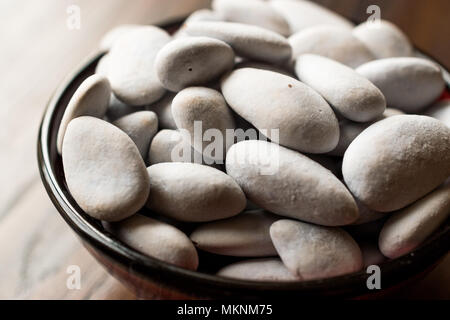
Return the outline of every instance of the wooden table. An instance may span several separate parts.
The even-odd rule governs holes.
[[[102,34],[115,25],[126,23],[144,23],[159,22],[169,17],[180,16],[198,7],[207,5],[208,0],[132,0],[105,0],[99,1],[77,0],[1,0],[0,5],[0,37],[2,44],[0,51],[1,82],[0,87],[0,145],[2,152],[0,156],[1,179],[0,192],[0,299],[135,299],[134,295],[109,275],[87,252],[59,216],[45,192],[38,175],[35,149],[38,127],[46,104],[52,93],[65,76],[89,54],[94,51]],[[449,25],[450,0],[423,1],[399,0],[382,1],[372,0],[319,1],[350,17],[362,20],[368,4],[379,4],[382,9],[382,16],[398,23],[409,35],[418,46],[425,49],[450,66]],[[442,265],[408,293],[408,297],[425,297],[450,298],[450,259],[448,256]],[[82,273],[81,290],[67,290],[67,268],[71,265],[79,266]],[[67,8],[75,4],[81,9],[81,29],[71,30],[67,26]],[[445,38],[443,30],[448,31]]]

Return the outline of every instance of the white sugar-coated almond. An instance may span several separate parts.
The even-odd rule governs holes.
[[[361,251],[358,245],[347,232],[339,228],[323,227],[292,220],[279,220],[272,225],[270,229],[271,237],[275,247],[285,265],[291,273],[303,280],[308,280],[328,278],[346,274],[358,271],[362,269],[363,264]]]
[[[446,100],[440,101],[431,106],[430,108],[426,110],[426,114],[441,121],[447,125],[449,128],[450,126],[450,100]]]
[[[337,61],[350,67],[355,68],[362,64],[366,63],[375,59],[374,55],[370,51],[358,38],[354,37],[351,31],[346,28],[340,28],[335,26],[325,25],[321,25],[305,29],[291,36],[289,40],[292,47],[294,59],[303,54],[309,53],[324,56]]]
[[[441,122],[430,117],[414,115],[398,115],[386,119],[374,124],[361,133],[351,144],[344,155],[343,166],[343,176],[347,185],[354,195],[364,204],[373,210],[381,212],[391,212],[405,207],[427,194],[445,181],[450,174],[450,129]]]
[[[266,2],[258,0],[213,0],[212,5],[213,9],[224,17],[227,21],[255,25],[278,33],[282,35],[287,36],[291,34],[290,26],[283,16],[275,10]]]
[[[119,99],[127,104],[139,106],[149,104],[158,100],[164,95],[165,91],[157,76],[154,63],[157,54],[161,48],[172,39],[164,30],[151,26],[146,26],[129,31],[118,39],[113,46],[109,54],[109,74],[108,79],[110,80],[114,93]]]
[[[106,111],[106,117],[108,121],[112,122],[120,118],[135,112],[144,111],[145,109],[144,107],[140,106],[130,106],[117,99],[114,94],[111,94],[109,105]]]
[[[410,113],[416,113],[421,111],[435,101],[443,92],[445,85],[442,73],[439,66],[429,60],[425,59],[410,57],[404,58],[394,58],[382,59],[370,62],[358,67],[357,72],[365,77],[380,89],[384,95],[389,106]]]
[[[286,0],[270,0],[270,5],[283,16],[284,16],[290,26],[291,32],[295,33],[312,26],[321,25],[330,25],[338,27],[346,28],[350,30],[353,28],[353,24],[348,20],[324,7],[310,1]]]
[[[100,42],[100,49],[107,51],[110,50],[118,39],[127,33],[133,30],[145,27],[144,25],[132,24],[125,24],[117,26],[106,33],[102,38]]]
[[[255,259],[240,261],[224,267],[218,271],[217,275],[219,276],[236,279],[260,281],[300,281],[300,279],[294,276],[284,265],[280,259],[276,258],[262,258],[260,259]]]
[[[286,62],[291,58],[292,50],[288,40],[276,33],[259,27],[247,25],[239,23],[223,22],[193,22],[186,25],[185,32],[192,36],[205,36],[221,40],[229,44],[233,49],[237,55],[251,59],[277,64],[281,64]]]
[[[143,207],[148,197],[150,185],[144,162],[135,144],[128,135],[115,126],[97,118],[84,116],[72,120],[67,128],[62,150],[62,157],[65,176],[68,188],[71,194],[81,208],[89,215],[95,218],[106,221],[119,221],[131,216]]]
[[[111,95],[111,87],[109,82],[105,77],[94,74],[83,81],[82,83],[73,95],[65,111],[58,131],[57,140],[57,149],[60,154],[61,152],[62,146],[67,126],[68,126],[69,122],[75,118],[82,116],[89,116],[103,118],[108,107]]]
[[[234,64],[234,53],[230,46],[224,42],[216,39],[204,37],[188,37],[174,40],[165,46],[159,53],[156,60],[156,68],[158,76],[164,87],[171,91],[177,92],[189,86],[204,85],[214,80],[224,73],[232,68]]]
[[[190,240],[183,232],[168,224],[151,218],[140,215],[136,215],[118,223],[111,223],[105,224],[106,229],[112,233],[122,241],[131,247],[145,254],[163,261],[185,269],[196,270],[198,266],[199,261],[197,252],[194,246]]]
[[[158,130],[158,119],[155,113],[150,111],[140,111],[125,116],[116,120],[113,124],[128,134],[135,143],[143,159],[145,159],[147,155],[149,149],[150,143],[152,139]]]
[[[281,218],[262,210],[257,211],[250,211],[244,212],[235,217],[227,219],[204,224],[196,228],[190,236],[191,239],[199,249],[217,254],[240,257],[257,257],[276,256],[277,254],[270,237],[269,231],[271,224]]]
[[[327,153],[336,147],[339,137],[338,121],[331,108],[323,98],[313,90],[296,79],[277,73],[259,69],[245,68],[233,71],[222,80],[222,93],[230,107],[242,117],[261,131],[266,130],[263,134],[285,146],[300,151],[311,153]],[[276,132],[280,137],[273,136]]]
[[[213,130],[226,140],[227,130],[235,130],[235,123],[232,113],[221,93],[213,89],[202,87],[190,87],[179,92],[173,100],[172,105],[172,114],[178,129],[182,129],[183,137],[186,141],[190,142],[194,149],[200,153],[209,153],[208,157],[222,162],[225,157],[226,152],[234,141],[223,141],[222,146],[216,149],[214,154],[208,151],[208,145],[212,143],[204,139],[205,134],[209,131]]]
[[[153,165],[154,164],[166,162],[183,162],[205,164],[215,166],[215,161],[212,159],[204,157],[202,154],[194,150],[188,141],[184,140],[180,132],[176,130],[165,129],[158,132],[153,139],[150,146],[147,159],[149,164]]]
[[[389,258],[393,259],[411,252],[417,248],[434,232],[442,225],[450,215],[450,185],[446,185],[434,191],[410,206],[395,213],[392,217],[388,219],[381,231],[379,238],[379,246],[382,253]]]
[[[244,194],[240,187],[231,177],[216,169],[204,165],[188,163],[159,163],[148,168],[148,172],[150,179],[151,191],[147,204],[148,208],[160,214],[180,221],[195,222],[205,222],[228,218],[239,214],[246,207],[246,199]]]
[[[350,224],[358,219],[358,209],[352,196],[346,188],[331,172],[307,157],[299,153],[269,142],[255,140],[240,142],[232,146],[228,152],[226,160],[226,169],[228,174],[236,180],[246,194],[247,198],[258,206],[276,214],[326,226],[337,226]]]
[[[155,103],[147,106],[147,110],[155,112],[157,114],[159,122],[159,129],[177,129],[172,113],[171,108],[172,102],[176,94],[171,92],[167,92],[163,98]]]
[[[363,23],[358,26],[353,30],[353,34],[368,47],[378,60],[379,59],[394,57],[405,57],[412,56],[413,52],[413,47],[408,38],[397,26],[385,20],[377,20]]]
[[[340,63],[321,56],[309,54],[305,54],[297,57],[296,68],[296,73],[300,80],[311,87],[323,96],[341,115],[350,120],[358,122],[366,122],[374,120],[383,114],[386,108],[386,101],[382,93],[378,88],[365,78],[352,69]]]

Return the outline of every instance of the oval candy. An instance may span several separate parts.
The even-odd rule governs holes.
[[[405,207],[422,197],[441,184],[450,174],[450,129],[441,122],[430,117],[414,115],[398,115],[375,123],[364,131],[351,143],[344,156],[342,169],[345,182],[353,194],[364,204],[373,210],[381,212],[391,212]]]
[[[226,163],[226,172],[235,179],[245,193],[248,199],[260,207],[276,214],[326,226],[337,226],[351,224],[359,218],[358,209],[352,196],[343,184],[328,170],[307,157],[299,153],[269,142],[255,140],[240,142],[232,146],[227,154]]]
[[[105,221],[120,221],[134,214],[144,206],[150,190],[150,183],[144,162],[135,144],[128,135],[118,128],[107,122],[96,118],[83,116],[72,120],[68,125],[62,148],[62,157],[65,176],[69,191],[80,207],[90,216]]]

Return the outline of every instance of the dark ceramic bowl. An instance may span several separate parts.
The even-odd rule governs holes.
[[[38,140],[38,160],[41,177],[50,198],[61,215],[71,228],[75,231],[91,254],[114,276],[130,288],[141,298],[181,299],[198,298],[268,298],[327,297],[371,297],[385,294],[414,281],[432,269],[449,250],[450,240],[450,225],[448,221],[419,248],[413,252],[397,259],[386,262],[381,265],[381,273],[382,290],[369,291],[366,285],[366,281],[369,275],[364,271],[339,277],[313,281],[284,283],[258,282],[228,279],[212,275],[221,265],[232,262],[233,258],[213,256],[200,251],[200,269],[196,272],[182,269],[159,260],[142,254],[124,244],[104,229],[99,221],[90,217],[83,212],[69,193],[64,176],[61,158],[58,154],[56,148],[57,131],[63,114],[72,95],[84,79],[93,74],[97,63],[103,54],[99,53],[89,59],[73,74],[62,85],[56,92],[48,106],[40,128]],[[448,92],[450,74],[445,71]],[[164,28],[174,30],[178,25],[174,24]]]

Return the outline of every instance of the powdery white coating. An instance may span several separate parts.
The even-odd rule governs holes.
[[[75,118],[82,116],[89,116],[103,118],[108,107],[111,94],[111,87],[109,82],[105,77],[94,74],[84,80],[73,95],[65,111],[58,130],[57,139],[57,147],[58,153],[61,153],[63,141],[68,124]]]
[[[358,73],[365,77],[381,90],[385,97],[388,105],[409,113],[415,113],[421,111],[439,98],[445,87],[445,82],[440,67],[427,59],[409,57],[407,58],[391,58],[378,60],[370,62],[361,66],[357,70]]]
[[[189,142],[184,140],[180,132],[175,130],[164,129],[158,132],[153,139],[150,146],[147,159],[151,165],[166,162],[186,162],[204,164],[208,163],[214,166],[214,160],[203,157],[202,154],[194,150],[191,146]],[[190,150],[190,156],[183,157],[183,152],[186,150]],[[176,158],[172,157],[175,152]]]
[[[155,62],[156,56],[160,49],[171,40],[170,35],[162,29],[152,26],[145,26],[128,32],[116,41],[109,54],[109,78],[115,95],[122,101],[130,105],[145,105],[157,101],[164,95],[165,91],[157,76],[155,68]]]
[[[248,199],[260,207],[276,214],[326,226],[337,226],[350,224],[357,220],[359,215],[356,204],[351,194],[346,188],[331,172],[307,157],[299,153],[269,142],[255,140],[240,142],[232,146],[228,152],[226,160],[226,172],[235,179],[245,193]]]
[[[440,101],[431,106],[430,108],[426,110],[426,115],[430,116],[439,120],[446,124],[449,128],[450,126],[450,100],[443,100],[445,101]]]
[[[288,270],[296,276],[303,280],[308,280],[328,278],[351,273],[361,270],[363,266],[362,254],[358,245],[348,233],[342,229],[338,228],[323,227],[291,220],[279,220],[270,227],[270,234],[275,247]]]
[[[398,115],[381,121],[374,124],[361,133],[351,144],[344,155],[342,170],[346,184],[355,196],[370,209],[381,212],[391,212],[405,207],[422,197],[441,184],[450,174],[450,129],[441,122],[430,117],[414,115]]]
[[[282,36],[274,32],[255,26],[247,25],[239,23],[223,22],[190,22],[184,29],[186,33],[192,36],[205,36],[221,40],[229,44],[233,49],[237,55],[251,59],[277,64],[281,64],[287,62],[291,58],[292,50],[288,41]]]
[[[118,39],[127,33],[133,30],[145,27],[144,25],[132,24],[124,24],[115,27],[106,33],[102,38],[100,42],[100,49],[105,51],[109,51],[113,46]]]
[[[353,31],[354,36],[364,43],[369,49],[375,55],[376,59],[381,59],[393,57],[407,57],[413,55],[413,47],[408,38],[397,26],[385,20],[377,20],[375,23],[371,21],[363,23],[356,27]]]
[[[350,120],[358,122],[366,122],[371,121],[382,115],[386,108],[386,101],[382,93],[378,88],[365,78],[350,68],[340,63],[321,56],[309,54],[305,54],[297,57],[296,68],[296,73],[300,80],[311,87],[324,97],[341,115]]]
[[[291,32],[294,33],[313,26],[320,25],[333,25],[331,26],[346,28],[350,30],[354,27],[350,21],[326,8],[310,1],[286,0],[271,0],[269,4],[285,18],[290,26]]]
[[[293,149],[309,153],[325,153],[334,149],[338,143],[339,135],[338,121],[331,108],[325,100],[316,92],[296,79],[274,72],[258,69],[245,68],[235,70],[222,79],[222,93],[230,107],[243,118],[260,130],[266,130],[268,136],[271,140],[274,128],[279,130],[279,144]]]
[[[280,259],[276,258],[262,258],[260,259],[255,259],[240,261],[226,266],[218,271],[217,275],[224,277],[237,279],[259,281],[301,281],[288,271]]]
[[[147,155],[151,141],[158,130],[158,119],[155,113],[150,111],[140,111],[125,116],[116,120],[113,124],[119,128],[127,134],[135,143],[143,159],[145,159]]]
[[[107,230],[114,234],[119,239],[131,247],[147,255],[182,268],[193,270],[197,269],[199,261],[197,252],[193,244],[187,236],[181,231],[175,227],[161,221],[140,215],[136,215],[118,223],[114,223],[104,224]]]
[[[71,194],[80,207],[90,216],[105,221],[120,221],[134,214],[143,207],[148,197],[150,185],[145,165],[134,142],[121,130],[105,121],[91,117],[80,117],[71,121],[67,129],[62,150],[62,157],[65,176],[68,188]]]
[[[393,259],[409,253],[416,249],[450,216],[450,185],[446,185],[434,191],[405,209],[401,210],[388,219],[382,229],[379,238],[379,246],[382,253],[389,258]]]
[[[163,98],[155,103],[151,105],[147,106],[147,110],[155,112],[157,114],[159,122],[159,128],[164,129],[177,129],[172,113],[171,108],[172,102],[176,94],[171,92],[167,92]]]
[[[213,0],[212,5],[213,9],[224,17],[228,21],[258,26],[262,28],[276,32],[284,36],[287,36],[291,34],[290,26],[284,17],[270,6],[268,3],[258,0]]]
[[[209,252],[222,255],[241,257],[257,257],[276,256],[277,254],[270,237],[269,230],[272,223],[280,219],[280,218],[268,212],[261,210],[244,212],[235,217],[230,218],[201,225],[194,230],[190,236],[191,239],[199,249]]]
[[[175,122],[178,128],[186,130],[190,134],[182,137],[191,144],[194,149],[200,153],[205,153],[211,141],[205,141],[204,136],[209,129],[218,130],[223,138],[222,156],[215,154],[214,159],[221,160],[225,159],[226,152],[234,141],[225,141],[227,136],[226,129],[235,130],[235,123],[233,115],[224,98],[220,92],[206,87],[191,87],[183,90],[178,93],[173,100],[172,105],[172,114]],[[201,122],[201,131],[195,133],[195,122]]]
[[[177,92],[189,86],[203,85],[217,78],[224,73],[232,68],[234,64],[234,53],[230,46],[224,42],[216,39],[204,37],[188,37],[174,40],[166,45],[158,54],[156,61],[156,69],[158,76],[164,87],[171,91]]]
[[[231,177],[216,169],[204,165],[188,163],[159,163],[148,168],[148,172],[150,179],[151,191],[147,204],[148,208],[168,217],[181,221],[192,222],[205,222],[228,218],[236,215],[242,211],[246,205],[246,199],[244,194],[239,186]]]
[[[337,61],[350,67],[355,68],[362,64],[366,63],[375,59],[375,57],[365,45],[360,40],[353,36],[351,31],[346,28],[342,28],[328,25],[320,25],[305,29],[293,35],[288,39],[292,47],[294,59],[299,56],[307,53],[321,55]]]

